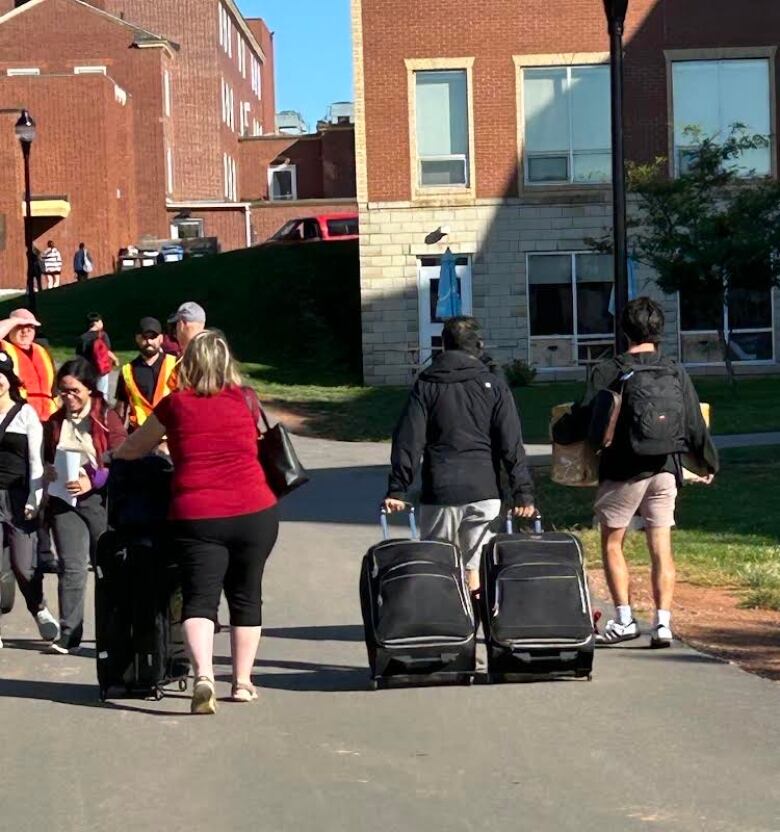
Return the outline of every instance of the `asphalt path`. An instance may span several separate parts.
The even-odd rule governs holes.
[[[256,668],[262,699],[246,706],[221,701],[216,717],[190,717],[187,695],[174,691],[161,702],[131,700],[97,701],[91,612],[84,655],[67,657],[42,654],[33,623],[20,604],[3,622],[4,649],[0,653],[0,829],[10,832],[90,832],[121,828],[135,832],[290,832],[502,830],[708,830],[780,830],[780,687],[680,645],[666,651],[648,651],[646,638],[597,653],[593,681],[369,691],[357,590],[359,560],[379,534],[374,513],[386,476],[377,447],[299,439],[300,453],[313,472],[312,483],[285,501],[283,530],[265,575],[265,635]],[[218,695],[229,693],[228,633],[217,636]],[[56,604],[55,578],[48,576],[47,590]]]

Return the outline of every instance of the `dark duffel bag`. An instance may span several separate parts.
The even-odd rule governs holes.
[[[155,454],[136,460],[113,460],[110,465],[107,489],[108,523],[111,528],[129,531],[156,529],[162,526],[166,521],[170,504],[173,466],[169,458]]]
[[[574,535],[563,533],[543,533],[540,516],[535,520],[533,533],[513,533],[511,513],[507,518],[507,533],[497,535],[484,550],[481,567],[483,616],[487,646],[489,679],[494,682],[514,677],[530,679],[564,676],[591,678],[595,641],[592,612],[581,543]]]
[[[374,687],[382,686],[391,679],[401,682],[446,681],[470,683],[475,671],[475,621],[458,549],[446,541],[417,541],[414,513],[411,509],[409,516],[413,539],[389,539],[386,513],[381,515],[384,540],[369,549],[363,560],[360,581],[360,593],[366,643]]]
[[[160,547],[139,543],[119,532],[107,531],[99,540],[95,573],[95,620],[98,681],[101,699],[105,700],[113,690],[125,695],[162,697],[164,686],[177,682],[180,690],[186,689],[186,680],[190,667],[185,654],[181,628],[181,592],[177,571]]]

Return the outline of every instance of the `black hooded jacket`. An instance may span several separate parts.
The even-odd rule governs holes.
[[[453,350],[440,353],[428,368],[419,374],[393,436],[388,497],[406,500],[422,457],[422,503],[432,505],[463,505],[477,501],[501,497],[501,465],[505,468],[514,505],[533,505],[533,486],[522,442],[520,419],[514,399],[506,383],[488,368],[482,360],[466,352]]]

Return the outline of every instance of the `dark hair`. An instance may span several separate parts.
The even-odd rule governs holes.
[[[85,247],[85,243],[84,242],[80,242],[79,244],[79,248],[81,248]]]
[[[622,329],[629,340],[635,344],[648,343],[659,344],[664,330],[665,320],[663,311],[660,305],[649,297],[641,297],[629,302],[624,309],[621,322]]]
[[[99,322],[103,320],[102,315],[96,312],[91,312],[87,314],[87,321],[91,324]]]
[[[88,361],[81,357],[76,357],[65,362],[60,368],[57,374],[56,379],[57,385],[61,384],[63,378],[67,376],[71,376],[75,378],[82,384],[89,389],[91,396],[97,392],[97,383],[98,379],[96,371]]]
[[[6,368],[0,368],[0,375],[5,376],[9,384],[9,395],[12,401],[16,404],[24,403],[26,400],[21,392],[22,385],[20,380],[16,374],[11,370]]]
[[[460,350],[478,357],[482,354],[484,346],[481,336],[479,324],[476,318],[468,316],[457,316],[446,320],[443,327],[442,336],[442,342],[445,350]]]

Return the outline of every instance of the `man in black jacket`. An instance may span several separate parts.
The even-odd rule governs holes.
[[[650,298],[642,297],[627,304],[622,320],[622,327],[629,341],[629,350],[619,358],[603,361],[595,367],[589,380],[583,404],[586,409],[600,390],[624,388],[623,401],[612,444],[602,452],[595,510],[601,526],[602,554],[606,577],[615,606],[616,618],[608,621],[599,643],[611,644],[636,638],[641,634],[630,607],[629,576],[623,550],[624,538],[635,514],[643,518],[651,561],[651,575],[656,612],[651,635],[651,647],[668,647],[672,641],[670,618],[675,579],[675,569],[671,539],[677,491],[683,480],[681,452],[686,452],[702,483],[709,484],[718,470],[718,456],[701,412],[699,400],[692,382],[684,368],[660,355],[659,345],[664,327],[663,309]],[[645,407],[644,420],[656,418],[658,426],[671,421],[680,413],[680,448],[675,452],[652,454],[638,453],[636,447],[641,445],[641,415],[635,409]],[[650,406],[630,394],[631,378],[641,374],[649,378],[666,376],[669,385],[666,394],[661,386]]]
[[[403,510],[422,457],[421,533],[423,538],[447,540],[459,546],[472,592],[479,590],[479,567],[481,551],[492,536],[501,512],[501,466],[506,470],[515,516],[532,517],[535,513],[532,482],[522,441],[520,419],[514,399],[505,382],[486,365],[477,320],[469,317],[455,317],[444,323],[442,340],[444,349],[417,378],[394,434],[391,458],[392,467],[385,507],[390,512]]]

